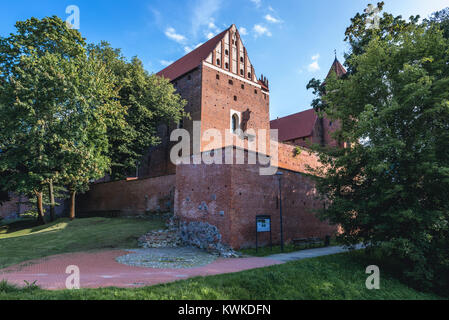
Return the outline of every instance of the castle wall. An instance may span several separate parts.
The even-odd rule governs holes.
[[[175,215],[185,222],[205,222],[217,227],[223,238],[223,242],[228,243],[232,243],[232,232],[231,228],[232,218],[232,214],[230,205],[231,201],[231,166],[227,165],[204,165],[206,164],[196,165],[177,165],[175,200]]]
[[[202,68],[202,108],[201,112],[202,128],[202,133],[209,129],[217,129],[221,133],[222,141],[216,142],[202,142],[202,151],[220,148],[229,145],[235,145],[235,143],[225,143],[225,133],[231,129],[231,118],[232,112],[237,112],[241,123],[244,114],[248,109],[251,111],[250,118],[247,124],[247,129],[254,129],[257,134],[257,130],[262,129],[267,130],[267,134],[262,138],[266,139],[266,145],[269,146],[268,142],[270,126],[269,117],[269,94],[263,92],[260,87],[251,82],[245,81],[241,78],[214,69],[204,62]],[[251,146],[248,149],[248,140],[243,140],[236,138],[241,140],[242,146],[247,149],[254,150]]]
[[[296,155],[295,152],[296,146],[291,144],[279,143],[278,146],[278,167],[289,170],[303,173],[308,174],[312,173],[309,169],[309,167],[314,168],[312,169],[318,168],[320,164],[318,156],[307,149],[302,149],[299,155]]]
[[[175,205],[175,214],[183,221],[197,221],[206,222],[217,227],[223,238],[223,242],[235,248],[250,247],[255,246],[255,221],[256,215],[272,215],[273,243],[280,243],[280,222],[279,213],[280,208],[279,195],[279,179],[277,175],[261,176],[259,170],[261,166],[256,164],[231,165],[227,164],[219,165],[178,165],[177,170]],[[294,157],[287,151],[292,151],[288,147],[282,147],[281,155],[282,161],[279,171],[283,173],[281,184],[282,188],[282,202],[284,221],[284,240],[288,242],[295,238],[310,237],[323,237],[327,235],[333,235],[336,231],[335,227],[321,221],[315,216],[314,209],[319,209],[324,205],[322,201],[318,200],[314,183],[312,179],[304,173],[291,171],[285,168],[294,168],[301,170],[308,164],[313,164],[316,159],[313,155],[302,153],[289,162],[286,158]],[[261,244],[269,242],[269,234],[262,234],[260,238]],[[292,163],[298,161],[297,165]]]
[[[176,173],[176,166],[170,161],[170,153],[171,147],[178,142],[170,142],[170,133],[179,126],[176,124],[173,123],[169,124],[163,124],[158,127],[158,135],[161,139],[161,143],[154,147],[150,148],[146,155],[143,157],[139,171],[139,178],[155,177],[163,175],[172,175]],[[193,121],[201,121],[201,94],[202,72],[201,68],[197,68],[173,81],[172,82],[177,92],[187,103],[184,109],[190,115],[191,119],[184,119],[182,122],[182,128],[188,130],[192,138],[193,126]],[[191,142],[191,151],[192,149],[192,140]]]
[[[32,208],[26,203],[28,199],[27,198],[23,196],[19,196],[12,193],[10,193],[9,196],[9,200],[4,202],[0,205],[0,217],[3,218],[15,218],[19,216],[19,215],[28,211]]]
[[[88,192],[77,196],[76,209],[80,215],[93,215],[108,212],[116,212],[122,214],[138,214],[157,211],[167,212],[172,210],[175,182],[175,175],[169,175],[158,177],[126,181],[125,180],[113,182],[93,184]]]

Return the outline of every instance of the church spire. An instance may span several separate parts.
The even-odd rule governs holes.
[[[345,75],[347,72],[345,68],[343,66],[338,60],[336,50],[334,50],[335,55],[335,59],[332,65],[326,78],[328,78],[333,70],[336,74],[338,78],[339,78]]]

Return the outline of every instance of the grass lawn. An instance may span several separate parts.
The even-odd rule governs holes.
[[[353,299],[361,300],[370,299],[444,299],[436,295],[419,292],[408,287],[391,276],[381,271],[381,290],[368,290],[365,286],[366,275],[364,270],[371,262],[360,252],[353,252],[292,262],[285,264],[231,274],[203,277],[199,277],[167,284],[135,289],[125,289],[115,288],[51,291],[47,291],[32,287],[21,289],[0,282],[0,300],[11,299],[40,299],[44,300],[61,299],[91,300],[104,299],[114,299],[189,300],[213,299],[236,300],[264,300],[268,299],[297,300],[305,299],[310,300]]]
[[[0,300],[13,299],[87,299],[91,300],[102,299],[228,299],[236,300],[243,299],[256,300],[275,299],[442,299],[437,295],[419,292],[405,285],[386,272],[378,261],[369,260],[361,251],[292,262],[285,264],[231,274],[195,278],[162,285],[133,289],[114,288],[52,291],[47,291],[35,287],[19,288],[0,281]],[[0,268],[26,261],[56,254],[114,248],[132,248],[137,246],[137,238],[150,230],[164,228],[164,223],[160,220],[153,220],[122,218],[91,218],[72,221],[61,219],[45,226],[31,227],[24,222],[0,226]],[[381,290],[369,290],[365,288],[366,266],[377,263],[381,271]],[[258,255],[271,254],[270,248],[260,250]],[[293,249],[287,246],[287,250]]]
[[[4,268],[8,266],[35,259],[57,254],[103,249],[124,248],[137,248],[137,238],[153,229],[165,228],[163,221],[159,219],[152,220],[133,218],[89,218],[87,219],[79,219],[72,221],[68,219],[61,219],[43,226],[37,226],[33,227],[26,221],[0,226],[0,268]],[[19,230],[24,224],[28,226]]]

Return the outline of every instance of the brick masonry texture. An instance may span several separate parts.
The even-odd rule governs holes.
[[[95,184],[91,186],[90,191],[83,195],[77,196],[77,211],[82,215],[88,214],[93,215],[103,212],[117,212],[121,214],[139,214],[149,212],[168,212],[172,210],[175,182],[175,175],[164,176],[146,179],[142,179],[131,181],[121,181]]]
[[[176,167],[170,160],[170,153],[171,147],[178,142],[170,142],[170,135],[173,130],[177,128],[177,124],[172,123],[168,125],[164,124],[159,126],[158,135],[162,142],[157,146],[151,148],[141,161],[141,168],[139,171],[139,178],[155,177],[163,175],[171,175],[176,173]],[[184,110],[190,115],[190,119],[183,119],[183,128],[187,130],[192,137],[193,129],[193,121],[201,121],[201,110],[202,68],[197,68],[192,71],[180,77],[172,82],[177,92],[187,103]],[[192,149],[192,141],[191,143],[191,151]]]
[[[215,129],[219,130],[224,140],[226,130],[230,130],[231,116],[231,110],[243,113],[249,109],[251,112],[250,119],[247,125],[247,129],[252,129],[256,131],[260,129],[267,130],[268,135],[270,129],[269,114],[269,95],[262,92],[260,88],[238,79],[210,68],[203,63],[202,70],[202,103],[201,118],[202,132],[211,129]],[[229,144],[210,144],[207,142],[202,142],[202,151],[220,148]],[[265,145],[268,145],[268,137]],[[247,144],[242,146],[248,148]]]
[[[279,233],[280,227],[279,209],[280,205],[279,196],[279,176],[260,176],[259,171],[260,165],[252,165],[248,164],[240,165],[191,165],[178,165],[177,170],[175,201],[175,214],[180,220],[188,222],[197,221],[206,222],[217,227],[222,237],[222,242],[234,248],[251,247],[255,245],[256,236],[255,229],[255,221],[256,215],[272,215],[273,243],[279,243],[280,239]],[[314,215],[314,209],[322,208],[323,202],[318,199],[314,184],[310,177],[302,173],[284,169],[278,169],[283,173],[281,185],[282,189],[282,202],[284,221],[284,238],[287,243],[295,238],[308,237],[323,237],[327,235],[333,235],[337,228],[321,221]],[[268,234],[261,234],[260,240],[262,244],[269,240]],[[302,160],[310,160],[305,154]]]
[[[28,199],[26,197],[22,196],[18,196],[14,194],[11,193],[9,196],[9,201],[3,202],[5,203],[0,204],[0,217],[3,218],[16,218],[18,215],[30,210],[32,208],[27,203]]]
[[[295,155],[296,146],[288,144],[280,143],[278,145],[278,167],[285,169],[308,174],[313,174],[309,169],[309,167],[313,169],[318,168],[320,164],[319,159],[317,155],[304,148],[299,155]]]

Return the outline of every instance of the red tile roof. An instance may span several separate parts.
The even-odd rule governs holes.
[[[339,78],[346,74],[347,72],[346,70],[338,60],[336,57],[335,59],[328,74],[326,78],[328,78],[333,70],[334,72],[335,70],[337,77],[338,78]]]
[[[178,60],[161,71],[157,73],[157,75],[171,80],[175,80],[177,78],[194,69],[200,65],[202,61],[206,59],[209,55],[215,48],[232,26],[225,30],[199,47],[189,53]]]
[[[318,117],[314,109],[310,109],[305,111],[274,120],[271,121],[270,124],[271,129],[278,129],[278,137],[279,141],[285,141],[311,136],[313,132],[313,129],[318,118]]]

